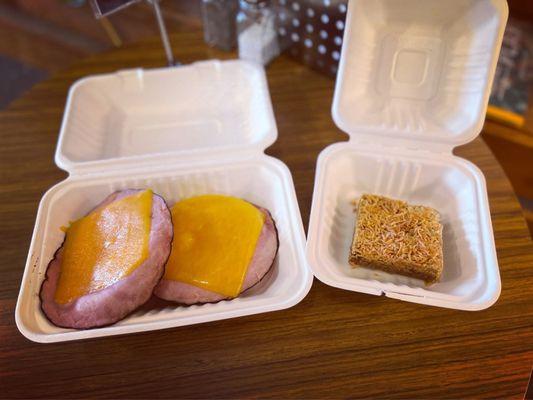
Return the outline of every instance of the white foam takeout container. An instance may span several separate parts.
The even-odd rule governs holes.
[[[16,322],[19,329],[30,340],[41,342],[57,342],[174,327],[259,313],[291,307],[305,297],[311,287],[312,275],[305,261],[305,238],[291,174],[282,162],[264,154],[264,149],[277,139],[277,130],[263,68],[241,61],[207,61],[170,69],[132,70],[82,79],[73,85],[69,93],[55,158],[58,166],[69,172],[69,177],[46,192],[40,204],[16,309]],[[42,313],[38,294],[48,264],[65,236],[59,228],[82,216],[113,191],[127,188],[150,188],[164,197],[170,206],[179,199],[206,193],[217,193],[238,196],[270,210],[277,224],[280,246],[274,267],[260,283],[234,300],[186,307],[178,305],[149,310],[142,308],[118,323],[107,327],[88,330],[70,330],[53,326]]]
[[[307,245],[307,257],[315,276],[326,284],[348,290],[389,297],[422,304],[467,310],[480,310],[491,306],[499,296],[501,287],[484,176],[475,165],[452,154],[453,147],[472,141],[481,132],[508,11],[505,0],[352,0],[349,5],[341,59],[332,108],[333,118],[338,127],[350,135],[348,142],[331,145],[319,155]],[[352,202],[364,193],[373,193],[433,207],[440,212],[443,224],[444,270],[439,283],[427,287],[422,281],[360,267],[351,269],[347,261],[356,222]]]

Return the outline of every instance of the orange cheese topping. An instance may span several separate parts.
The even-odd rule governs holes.
[[[60,276],[55,295],[55,301],[60,304],[65,304],[83,295],[100,290],[115,283],[135,270],[148,257],[149,239],[151,225],[152,191],[147,190],[123,198],[104,207],[97,209],[88,215],[72,223],[66,232],[66,239],[64,244]]]
[[[218,195],[205,195],[187,199],[176,203],[171,209],[174,227],[174,236],[171,255],[166,266],[164,279],[180,281],[230,297],[235,297],[239,295],[248,268],[264,223],[265,215],[253,205],[243,200],[233,197]]]

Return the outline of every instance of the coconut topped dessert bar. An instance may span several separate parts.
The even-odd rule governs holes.
[[[427,283],[434,283],[439,280],[443,269],[442,230],[439,213],[434,209],[426,206],[410,205],[403,201],[376,195],[363,194],[357,205],[357,220],[349,258],[349,263],[354,267],[363,266],[403,275],[423,280]]]

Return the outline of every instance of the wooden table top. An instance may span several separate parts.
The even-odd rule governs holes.
[[[53,156],[68,88],[77,79],[83,76],[126,68],[164,66],[164,55],[156,39],[89,58],[64,72],[38,85],[0,114],[0,237],[1,241],[0,298],[0,397],[68,397],[204,397],[398,397],[409,398],[520,397],[524,394],[533,360],[532,331],[533,322],[532,295],[533,247],[517,201],[505,175],[486,145],[479,139],[457,150],[457,154],[472,161],[482,169],[487,179],[491,211],[503,287],[499,301],[489,309],[478,312],[448,310],[335,289],[315,280],[308,296],[298,305],[288,310],[167,330],[81,341],[44,345],[30,342],[16,330],[14,311],[39,199],[48,188],[67,176],[54,165]],[[280,57],[268,67],[267,74],[279,132],[279,140],[266,151],[285,162],[292,172],[304,224],[308,222],[317,154],[327,145],[348,139],[333,123],[330,112],[334,82],[285,57]],[[177,58],[185,63],[213,57],[226,58],[233,56],[206,48],[198,31],[175,35],[173,41]]]

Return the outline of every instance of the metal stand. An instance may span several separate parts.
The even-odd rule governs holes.
[[[174,57],[168,36],[168,35],[159,4],[159,0],[148,0],[148,2],[152,4],[158,25],[162,42],[165,52],[167,58],[167,62],[169,66],[179,65],[179,63],[175,61]]]
[[[166,55],[168,66],[173,66],[180,65],[180,63],[175,61],[171,46],[159,3],[160,0],[148,0],[146,1],[152,5],[160,33],[161,39]],[[95,16],[98,20],[116,12],[132,4],[141,1],[139,0],[115,0],[111,3],[107,0],[89,0]],[[121,45],[121,41],[109,22],[109,21],[102,19],[102,21],[104,28],[109,35],[113,43],[117,46]]]

